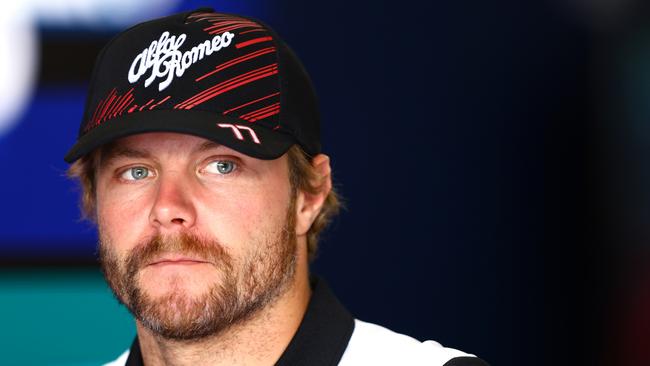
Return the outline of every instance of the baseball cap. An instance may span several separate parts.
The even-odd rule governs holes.
[[[310,79],[296,55],[277,35],[272,29],[260,21],[249,17],[217,12],[210,8],[202,8],[138,24],[116,35],[99,53],[92,73],[84,112],[76,142],[64,157],[65,161],[71,163],[100,146],[118,138],[140,133],[159,131],[186,133],[206,138],[250,156],[261,159],[274,159],[280,157],[294,144],[299,144],[307,154],[313,156],[320,152],[320,125],[317,99]]]

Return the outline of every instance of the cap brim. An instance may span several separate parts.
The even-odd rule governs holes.
[[[105,144],[126,136],[149,132],[175,132],[189,134],[205,138],[226,146],[244,154],[259,159],[270,160],[278,158],[284,154],[295,141],[291,136],[282,132],[236,118],[226,116],[216,115],[212,112],[197,110],[152,110],[130,114],[112,119],[96,127],[81,137],[65,156],[64,160],[70,164],[84,155]]]

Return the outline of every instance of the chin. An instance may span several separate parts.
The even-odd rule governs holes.
[[[198,298],[205,295],[214,284],[214,282],[207,282],[205,276],[193,273],[168,273],[164,274],[156,275],[143,274],[138,282],[141,291],[153,299],[157,298],[166,297],[173,295],[174,297],[178,296],[189,299]]]

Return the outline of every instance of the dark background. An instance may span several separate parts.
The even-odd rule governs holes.
[[[292,46],[311,74],[321,102],[324,151],[331,155],[336,185],[348,205],[325,236],[313,270],[327,278],[341,300],[359,319],[375,322],[423,340],[433,339],[445,345],[478,355],[493,365],[583,365],[647,364],[650,322],[650,273],[647,269],[650,212],[649,173],[650,151],[650,28],[648,8],[640,2],[626,1],[461,1],[438,2],[338,1],[316,2],[279,0],[258,2],[243,10],[272,26]],[[41,27],[41,63],[36,96],[53,104],[26,112],[26,122],[0,142],[5,172],[20,168],[21,156],[52,155],[49,166],[60,173],[66,168],[61,158],[74,141],[86,84],[96,52],[117,30],[92,31]],[[6,184],[8,213],[1,217],[0,248],[6,266],[32,268],[37,267],[93,266],[94,232],[78,221],[72,184],[57,176],[46,198],[20,204],[15,197],[34,194],[30,186]],[[48,131],[34,137],[34,129],[43,124],[39,114],[59,110],[64,103],[69,120],[58,120],[59,140],[53,146]],[[61,221],[52,235],[33,233],[34,222],[25,219],[36,207],[46,216],[38,225]],[[39,140],[44,151],[5,141]],[[230,3],[206,4],[224,11],[242,11]],[[198,1],[180,4],[178,10],[199,7]],[[77,99],[55,99],[63,90]]]

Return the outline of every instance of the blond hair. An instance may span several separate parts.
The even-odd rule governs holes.
[[[96,224],[97,220],[96,211],[96,175],[101,159],[102,154],[106,152],[106,147],[97,148],[94,152],[85,155],[71,164],[67,171],[67,176],[78,181],[81,188],[80,206],[82,217]],[[308,194],[315,194],[323,190],[323,185],[316,185],[315,182],[320,182],[321,178],[311,163],[311,158],[297,145],[293,145],[288,151],[289,176],[292,192],[302,191]],[[317,253],[319,237],[321,233],[328,225],[334,216],[338,213],[342,206],[342,200],[333,186],[326,198],[320,211],[307,233],[307,245],[308,257],[310,261],[314,259]]]

